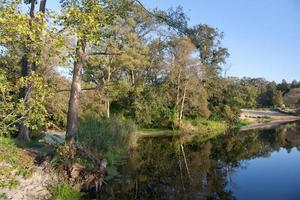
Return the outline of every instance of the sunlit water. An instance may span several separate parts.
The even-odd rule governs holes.
[[[200,141],[196,138],[192,139],[180,138],[148,138],[141,140],[137,149],[132,153],[127,165],[123,166],[120,175],[116,178],[108,182],[102,190],[98,199],[186,199],[229,200],[233,199],[242,200],[300,200],[300,124],[298,123],[284,125],[270,130],[255,130],[243,132],[232,131],[228,133],[207,141]]]

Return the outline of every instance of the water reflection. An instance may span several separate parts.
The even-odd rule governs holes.
[[[229,133],[207,141],[198,141],[196,137],[193,141],[186,142],[184,138],[149,138],[141,140],[136,151],[132,153],[127,165],[123,167],[121,175],[111,183],[109,183],[102,189],[100,199],[205,199],[209,200],[256,199],[282,199],[282,196],[276,194],[286,194],[284,199],[300,199],[300,193],[297,188],[300,183],[300,167],[300,127],[299,123],[285,125],[271,130],[260,130],[240,132],[233,131]],[[276,191],[276,189],[258,184],[263,181],[272,186],[272,181],[277,181],[282,183],[283,187]],[[287,170],[295,175],[287,178],[282,173]],[[284,166],[281,162],[285,162]]]

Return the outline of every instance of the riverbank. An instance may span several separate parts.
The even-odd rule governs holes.
[[[217,121],[198,118],[199,119],[189,120],[183,120],[178,124],[176,125],[176,129],[165,129],[151,128],[147,129],[143,128],[138,130],[136,135],[138,136],[136,137],[150,137],[169,136],[173,136],[187,134],[213,134],[213,135],[224,132],[230,127],[230,125],[223,121]]]
[[[55,180],[54,176],[52,176],[44,171],[42,167],[35,165],[34,161],[36,156],[36,151],[32,148],[27,147],[25,148],[19,148],[17,143],[18,142],[12,139],[4,138],[0,137],[0,199],[22,199],[26,200],[33,199],[47,199],[51,197],[51,194],[47,187],[51,184],[54,184]]]
[[[10,138],[0,137],[0,199],[6,200],[33,200],[31,199],[40,200],[78,200],[85,194],[80,192],[78,187],[77,187],[66,179],[66,174],[60,169],[59,165],[55,165],[57,152],[55,152],[55,146],[50,146],[43,142],[34,141],[30,142],[22,142],[16,139]],[[73,170],[69,171],[73,174]]]
[[[281,124],[283,124],[291,122],[300,120],[300,117],[295,115],[291,115],[291,114],[279,111],[271,110],[262,110],[264,109],[259,110],[244,109],[240,110],[242,111],[240,117],[242,120],[246,120],[250,122],[250,124],[246,126],[241,127],[242,131],[254,129],[267,129],[275,127]]]

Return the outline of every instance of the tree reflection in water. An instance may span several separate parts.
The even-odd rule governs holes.
[[[270,156],[272,152],[285,148],[289,151],[296,146],[299,151],[300,143],[300,125],[296,123],[282,126],[275,129],[267,130],[253,130],[244,132],[232,131],[226,134],[207,141],[199,141],[196,137],[191,141],[186,142],[183,138],[173,137],[145,138],[139,141],[139,147],[132,153],[127,165],[123,167],[120,176],[109,183],[102,189],[100,199],[149,199],[153,200],[160,199],[186,199],[229,200],[236,199],[231,188],[234,187],[234,182],[230,179],[237,169],[247,167],[246,161],[254,158]]]

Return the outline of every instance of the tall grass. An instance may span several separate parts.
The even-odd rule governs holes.
[[[127,120],[123,118],[114,116],[114,117],[107,119],[91,113],[87,113],[89,114],[85,114],[79,124],[79,130],[76,137],[77,142],[78,142],[94,154],[103,156],[107,159],[108,163],[108,179],[116,175],[117,175],[117,167],[125,163],[127,158],[127,154],[130,147],[132,136],[136,129],[134,124],[131,120]]]
[[[78,133],[76,137],[77,141],[93,152],[101,152],[106,153],[112,150],[117,150],[124,147],[127,147],[130,141],[131,136],[135,129],[135,125],[132,121],[123,119],[119,117],[113,117],[108,119],[106,118],[102,118],[94,114],[89,113],[84,116],[82,120],[80,120]]]

